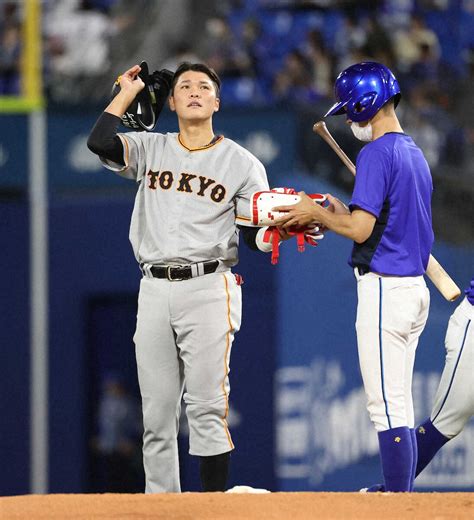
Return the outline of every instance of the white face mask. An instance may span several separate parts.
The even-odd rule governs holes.
[[[353,133],[356,138],[364,142],[368,142],[372,141],[373,133],[372,126],[369,122],[366,126],[362,127],[356,122],[352,122],[350,126]]]

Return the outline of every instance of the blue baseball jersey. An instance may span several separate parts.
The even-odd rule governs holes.
[[[434,238],[431,213],[432,179],[429,167],[421,150],[407,134],[390,132],[371,142],[362,149],[357,158],[355,184],[350,206],[351,211],[360,208],[376,216],[376,222],[371,236],[362,244],[354,244],[349,264],[354,267],[359,267],[364,273],[368,271],[395,276],[413,276],[422,275],[426,270]]]

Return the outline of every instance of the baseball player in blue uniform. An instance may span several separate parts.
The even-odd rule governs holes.
[[[354,241],[350,262],[357,281],[358,301],[356,326],[359,360],[367,401],[367,408],[378,435],[380,455],[386,490],[399,492],[412,490],[417,462],[417,448],[411,387],[416,348],[428,316],[430,296],[423,277],[427,266],[433,242],[431,215],[432,180],[428,164],[422,152],[410,137],[403,132],[395,112],[400,96],[400,88],[392,72],[380,63],[362,62],[345,69],[338,77],[335,84],[336,102],[325,116],[346,114],[347,121],[356,138],[369,143],[358,154],[354,189],[349,207],[329,194],[329,208],[319,207],[305,196],[298,205],[275,208],[289,213],[276,223],[285,226],[319,224]]]
[[[439,385],[436,393],[434,405],[429,417],[416,428],[418,458],[415,477],[419,475],[443,446],[452,439],[459,435],[467,423],[474,414],[474,387],[472,383],[474,366],[474,278],[472,278],[469,286],[465,291],[466,296],[458,306],[450,317],[445,338],[446,357],[445,364]],[[384,484],[376,484],[363,490],[369,492],[386,491]]]
[[[136,330],[134,338],[144,421],[143,452],[147,493],[180,492],[177,436],[183,390],[189,427],[190,454],[200,457],[201,484],[204,491],[225,491],[230,453],[234,448],[227,422],[229,406],[229,366],[232,342],[241,322],[241,280],[230,271],[238,262],[239,228],[250,247],[270,252],[273,244],[262,242],[266,228],[251,227],[250,200],[252,193],[269,190],[265,169],[259,160],[232,140],[213,134],[212,115],[219,110],[220,79],[207,65],[183,63],[172,77],[169,105],[178,117],[179,133],[134,132],[116,133],[121,118],[144,87],[140,66],[134,66],[120,77],[120,90],[99,118],[89,137],[88,146],[110,170],[137,182],[137,192],[130,230],[130,238],[135,255],[143,274],[140,285]]]

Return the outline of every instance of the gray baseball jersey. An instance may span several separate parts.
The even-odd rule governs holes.
[[[134,338],[144,421],[143,453],[147,492],[180,492],[177,436],[183,391],[190,434],[189,441],[190,453],[199,456],[212,456],[228,452],[234,448],[227,423],[228,403],[230,388],[228,375],[232,342],[241,322],[241,286],[229,269],[238,262],[238,224],[250,226],[250,198],[253,192],[269,189],[264,167],[253,155],[231,140],[219,136],[206,147],[190,150],[181,142],[178,134],[128,133],[119,135],[123,143],[125,167],[102,160],[107,167],[139,183],[130,230],[130,238],[136,258],[141,265],[144,275],[140,284],[136,330]],[[191,265],[193,278],[175,281],[155,277],[152,265],[184,265]],[[205,275],[204,262],[219,260],[218,269]]]
[[[133,133],[119,134],[124,146],[125,167],[104,161],[105,165],[127,178],[134,179],[139,182],[130,230],[130,238],[136,258],[140,262],[160,264],[182,264],[217,259],[230,267],[238,262],[238,234],[235,224],[251,226],[249,210],[249,199],[253,192],[269,189],[265,169],[259,160],[246,150],[230,139],[219,137],[214,144],[193,151],[185,147],[176,133]]]

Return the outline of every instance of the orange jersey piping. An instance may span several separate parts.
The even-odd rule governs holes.
[[[180,145],[188,151],[194,152],[195,151],[201,151],[209,149],[223,141],[224,137],[223,135],[218,136],[217,139],[214,140],[210,143],[204,146],[196,148],[190,148],[185,145],[182,141],[179,133],[177,137],[177,138]]]
[[[227,298],[227,315],[229,327],[228,331],[226,335],[226,349],[224,359],[224,370],[225,374],[222,383],[222,388],[225,398],[226,403],[224,416],[222,418],[224,425],[225,430],[231,449],[235,448],[234,447],[230,434],[226,418],[227,418],[229,409],[229,404],[228,395],[225,389],[225,381],[228,376],[229,370],[227,360],[229,352],[230,346],[230,335],[233,329],[231,321],[230,312],[230,296],[227,277],[224,273],[223,275],[225,283],[225,287]]]

